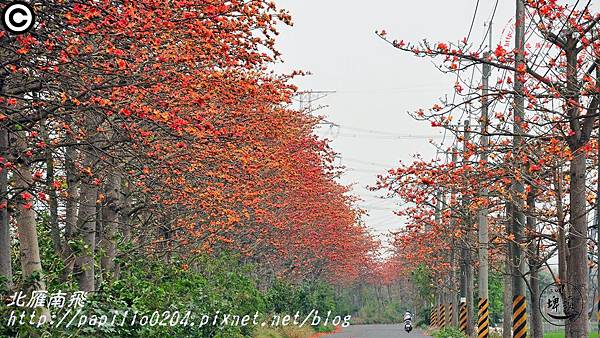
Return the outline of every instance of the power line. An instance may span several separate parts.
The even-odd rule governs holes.
[[[325,120],[325,121],[331,125],[332,125],[341,129],[345,129],[362,132],[372,134],[383,135],[387,136],[408,137],[431,137],[442,136],[440,135],[417,135],[405,134],[401,134],[394,132],[377,130],[373,129],[368,129],[337,124],[337,123],[330,122]]]
[[[475,21],[479,7],[479,0],[477,0],[475,10],[472,19],[471,23],[467,37],[467,41],[469,39],[473,29]]]
[[[328,96],[329,94],[336,93],[336,91],[330,90],[308,90],[304,91],[299,91],[294,95],[293,100],[299,102],[299,106],[300,110],[306,109],[310,112],[313,111],[312,107],[312,103],[322,99]]]
[[[486,32],[478,49],[480,52],[483,47],[486,39],[487,38],[489,37],[490,42],[490,46],[489,44],[488,49],[492,50],[491,37],[491,31],[490,29],[486,29]],[[490,19],[488,21],[490,25],[491,25],[494,20],[496,13],[499,1],[500,0],[496,0],[495,3]]]
[[[440,82],[440,83],[429,84],[425,84],[414,86],[409,87],[391,88],[375,88],[355,89],[337,90],[336,93],[339,94],[350,94],[371,93],[379,93],[402,92],[407,92],[422,91],[425,89],[436,89],[438,86],[447,84],[445,83]]]
[[[391,168],[395,166],[393,165],[385,164],[374,162],[366,161],[358,159],[347,157],[345,157],[339,156],[340,159],[344,161],[349,161],[364,164],[379,167]]]
[[[346,171],[349,172],[359,172],[371,174],[383,174],[384,172],[377,171],[373,170],[358,168],[346,168]]]
[[[418,140],[439,139],[443,139],[445,135],[414,135],[406,134],[408,135],[388,136],[380,136],[365,134],[353,133],[355,134],[342,133],[338,133],[340,134],[331,135],[335,138],[339,137],[352,138],[357,138],[373,140]],[[327,135],[323,135],[324,137],[329,136]]]
[[[328,124],[331,128],[326,132],[330,132],[333,127],[338,128],[338,133],[337,131],[336,136],[351,137],[359,138],[360,137],[376,139],[426,139],[442,138],[445,136],[442,134],[431,134],[427,135],[411,134],[402,134],[388,131],[384,131],[372,129],[368,129],[344,125],[343,125],[323,119],[323,124]],[[352,131],[355,131],[355,133],[341,133],[344,129]]]

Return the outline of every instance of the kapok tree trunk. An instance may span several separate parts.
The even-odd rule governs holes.
[[[528,213],[526,226],[527,228],[527,234],[530,239],[528,249],[528,260],[530,273],[529,278],[529,283],[531,299],[531,337],[543,337],[543,328],[541,314],[539,310],[539,298],[540,294],[539,275],[539,266],[540,268],[539,256],[537,252],[536,225],[536,219],[533,214],[535,211],[535,196],[536,192],[533,188],[527,195],[527,203]]]
[[[96,229],[96,203],[98,195],[98,188],[88,177],[82,180],[78,220],[78,232],[83,242],[83,248],[78,260],[79,261],[78,282],[81,290],[86,291],[94,291],[95,280],[94,261]],[[90,166],[94,163],[90,159],[90,155],[86,154],[84,164],[86,166]]]
[[[565,229],[565,216],[563,210],[563,193],[562,168],[556,169],[555,182],[557,213],[557,221],[558,229],[557,238],[558,260],[558,264],[559,280],[561,284],[567,281],[567,258],[568,254],[567,249]],[[565,332],[565,338],[570,338],[570,323],[566,321]]]
[[[63,249],[63,256],[65,267],[61,278],[64,283],[72,274],[75,260],[75,256],[70,243],[74,236],[75,229],[77,228],[77,220],[79,197],[79,178],[75,164],[78,159],[78,152],[74,147],[70,146],[65,149],[65,169],[67,185],[67,195],[65,203],[64,244]]]
[[[82,163],[84,174],[81,179],[80,201],[77,228],[79,236],[83,243],[83,249],[78,259],[79,266],[78,279],[80,289],[84,291],[94,291],[95,287],[95,272],[94,265],[95,261],[96,239],[96,221],[97,213],[98,185],[96,181],[97,177],[97,157],[95,145],[98,138],[98,127],[100,124],[100,116],[94,112],[87,112],[85,120],[85,129],[86,135],[90,144],[83,155],[83,159]]]
[[[586,172],[586,159],[585,152],[576,151],[570,165],[571,184],[570,187],[570,217],[571,225],[568,237],[568,246],[569,252],[567,270],[568,281],[572,287],[578,290],[570,290],[570,294],[574,295],[581,291],[582,297],[572,297],[573,303],[573,308],[581,310],[581,314],[573,320],[570,320],[570,332],[572,338],[587,338],[589,329],[587,312],[588,306],[588,286],[587,231],[586,188],[585,182]]]
[[[4,167],[4,163],[2,163],[0,174],[0,275],[5,279],[4,288],[9,289],[13,287],[13,281],[11,261],[11,247],[10,228],[8,208],[8,193],[7,189],[8,183],[8,170]],[[0,130],[0,155],[5,159],[2,161],[7,161],[8,157],[8,131],[5,127]]]
[[[119,220],[120,201],[121,189],[121,175],[117,168],[110,176],[106,184],[106,203],[103,209],[103,230],[101,242],[101,246],[104,251],[104,255],[101,259],[101,264],[102,270],[105,274],[104,279],[109,281],[115,277],[116,240],[117,231]]]
[[[49,213],[49,221],[50,233],[54,249],[59,256],[63,251],[58,216],[58,198],[56,190],[52,185],[55,179],[54,157],[51,148],[47,147],[45,151],[46,161],[46,188],[48,189]],[[50,144],[49,136],[45,125],[47,120],[43,119],[40,122],[43,140],[46,144]]]
[[[32,173],[27,163],[17,162],[14,178],[16,191],[20,194],[16,197],[17,223],[17,231],[20,247],[20,260],[22,271],[24,281],[35,289],[40,290],[44,290],[45,286],[42,269],[37,231],[35,212],[33,208],[33,193],[31,193],[34,182]],[[15,150],[20,154],[26,152],[25,133],[21,132],[15,140]]]

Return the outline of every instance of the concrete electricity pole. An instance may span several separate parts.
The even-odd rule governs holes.
[[[463,262],[464,290],[464,296],[466,301],[467,319],[466,333],[469,337],[473,335],[474,331],[473,310],[473,294],[474,288],[473,271],[470,247],[468,243],[472,243],[471,220],[467,211],[465,215],[462,226],[465,230],[465,239],[462,247],[461,258]],[[468,145],[471,136],[470,129],[470,123],[468,119],[463,122],[464,125],[463,165],[465,164],[467,159]],[[467,210],[467,207],[470,202],[466,200],[462,200],[465,206],[464,210]]]
[[[478,210],[478,240],[479,244],[478,249],[479,266],[478,283],[478,293],[479,297],[478,306],[478,338],[486,338],[489,336],[489,293],[488,289],[489,269],[488,246],[489,248],[488,219],[488,208],[484,206]],[[487,134],[489,109],[489,101],[487,96],[489,91],[489,80],[491,69],[489,64],[484,63],[482,71],[482,104],[480,124],[481,126],[481,134],[480,143],[482,150],[480,154],[480,159],[482,163],[486,163],[488,158],[487,151],[489,144],[489,139]],[[480,196],[485,199],[489,193],[487,189],[483,188],[480,192]],[[489,47],[491,51],[491,32],[492,22],[490,22],[488,28],[489,40],[490,38]],[[484,56],[487,58],[490,54],[489,50]]]
[[[518,69],[524,69],[525,64],[524,45],[525,13],[523,0],[516,0],[515,57],[514,88],[514,95],[513,114],[514,118],[513,125],[513,163],[517,177],[513,180],[511,197],[512,201],[512,234],[514,238],[511,246],[513,290],[513,337],[518,338],[526,337],[527,333],[526,292],[524,278],[526,262],[520,245],[523,240],[525,224],[524,203],[523,167],[520,161],[520,152],[524,150],[523,133],[521,125],[524,119],[524,89],[523,76]]]

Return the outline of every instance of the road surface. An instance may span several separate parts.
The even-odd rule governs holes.
[[[403,325],[399,324],[390,324],[388,325],[351,325],[346,328],[342,328],[341,332],[324,336],[328,338],[421,338],[430,337],[425,335],[419,330],[415,329],[410,333],[406,333],[403,328]]]

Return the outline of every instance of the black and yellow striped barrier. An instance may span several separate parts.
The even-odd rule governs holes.
[[[448,303],[448,321],[447,319],[448,326],[452,326],[453,324],[453,305],[452,303]]]
[[[446,311],[445,304],[441,303],[439,308],[440,312],[439,317],[440,318],[439,322],[439,326],[442,328],[446,327]]]
[[[459,325],[460,331],[464,334],[466,334],[467,328],[467,311],[466,302],[465,304],[464,302],[460,304],[459,319]]]
[[[432,307],[430,317],[430,324],[432,327],[436,327],[437,325],[437,307]]]
[[[513,338],[525,338],[527,335],[527,315],[526,310],[527,306],[525,296],[521,295],[516,295],[513,299],[513,314],[512,318],[513,322]]]
[[[480,298],[478,306],[478,338],[489,338],[489,302],[487,298]]]

